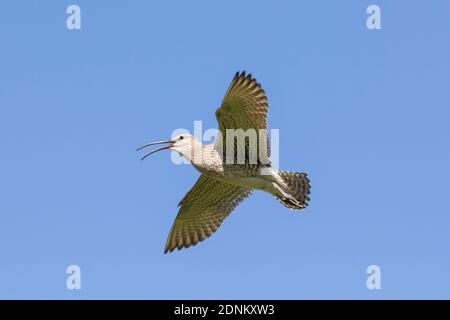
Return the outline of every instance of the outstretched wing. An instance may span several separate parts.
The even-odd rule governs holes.
[[[175,249],[187,248],[205,239],[215,232],[220,226],[224,220],[240,202],[250,195],[251,189],[241,187],[232,185],[204,175],[201,175],[193,187],[184,197],[179,204],[180,208],[167,239],[165,250],[166,253]]]
[[[246,132],[249,129],[254,129],[256,133],[258,150],[258,156],[260,158],[259,147],[263,148],[266,157],[262,159],[266,165],[268,162],[269,151],[267,139],[267,124],[268,100],[261,86],[250,74],[246,75],[245,71],[235,75],[226,93],[221,105],[216,111],[216,115],[222,137],[217,143],[222,143],[221,147],[223,151],[223,155],[226,155],[226,143],[227,129],[232,129],[236,130],[241,129]],[[236,151],[240,147],[235,144],[234,147]],[[245,147],[248,154],[248,145],[247,141]],[[261,135],[265,131],[260,131],[261,129],[266,130],[265,134]],[[260,140],[263,135],[264,140]]]
[[[237,72],[232,81],[226,93],[220,108],[217,109],[216,116],[219,123],[219,128],[224,135],[226,129],[241,129],[246,130],[251,128],[256,130],[261,129],[267,129],[267,123],[268,101],[264,91],[256,80],[252,78],[251,74],[246,75],[245,71],[241,73]]]

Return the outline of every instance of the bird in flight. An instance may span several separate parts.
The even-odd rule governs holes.
[[[203,144],[191,134],[183,134],[176,136],[170,140],[153,142],[141,146],[138,150],[151,146],[164,144],[164,146],[145,154],[141,160],[158,151],[166,149],[176,151],[190,161],[201,174],[196,182],[179,203],[179,210],[168,236],[165,247],[165,253],[190,247],[212,235],[238,204],[250,195],[254,188],[270,193],[286,207],[290,209],[301,210],[309,204],[310,183],[306,173],[277,170],[271,167],[269,145],[267,141],[267,123],[268,101],[264,91],[259,83],[249,74],[244,72],[235,75],[225,95],[221,105],[216,111],[219,128],[218,138],[212,144]],[[266,134],[255,134],[256,143],[251,143],[251,137],[244,135],[249,129]]]

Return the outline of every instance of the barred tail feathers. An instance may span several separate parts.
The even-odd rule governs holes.
[[[306,173],[293,172],[280,170],[278,173],[288,187],[287,191],[293,198],[286,198],[275,196],[284,206],[290,209],[300,210],[306,208],[310,199],[308,195],[310,194],[310,182],[308,178]]]

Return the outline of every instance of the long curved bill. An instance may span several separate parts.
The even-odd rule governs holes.
[[[174,141],[170,140],[165,140],[167,141],[158,141],[150,143],[141,146],[136,150],[138,151],[144,148],[155,145],[164,144],[169,144],[165,146],[149,152],[142,157],[141,160],[143,160],[150,155],[156,152],[163,150],[168,149],[173,146]]]

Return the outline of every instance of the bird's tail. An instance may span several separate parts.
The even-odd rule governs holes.
[[[308,178],[306,173],[302,173],[286,171],[281,171],[281,169],[278,173],[288,187],[287,193],[293,198],[274,196],[286,207],[292,209],[300,210],[306,208],[310,199],[308,195],[310,194],[310,182]]]

